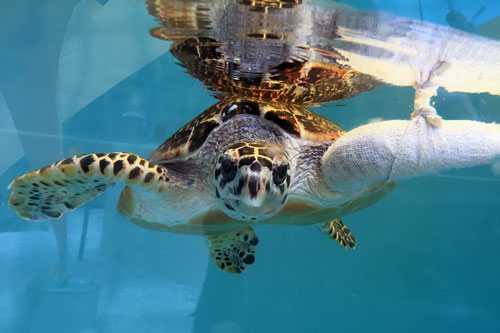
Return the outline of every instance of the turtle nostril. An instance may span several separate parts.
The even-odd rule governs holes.
[[[250,170],[254,171],[255,172],[260,172],[262,168],[261,164],[257,161],[254,161],[250,166]]]

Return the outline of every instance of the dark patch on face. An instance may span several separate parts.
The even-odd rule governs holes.
[[[258,159],[258,160],[262,166],[266,167],[270,169],[272,169],[272,161],[270,159],[259,156]]]
[[[220,198],[220,194],[217,188],[216,187],[216,191],[215,195],[216,193],[216,198]]]
[[[235,211],[235,209],[227,203],[224,204],[226,208],[230,210]]]
[[[146,161],[143,159],[141,160],[140,160],[139,164],[142,166],[144,166]]]
[[[85,173],[89,172],[89,167],[95,160],[93,156],[91,155],[89,155],[80,160],[80,166]]]
[[[113,159],[118,155],[115,153],[109,153],[108,156],[109,158]]]
[[[262,168],[261,164],[256,161],[254,161],[250,166],[250,170],[254,171],[255,172],[261,172]]]
[[[123,161],[119,160],[115,162],[114,161],[113,167],[113,171],[114,175],[117,175],[123,168]]]
[[[289,166],[285,163],[283,163],[274,168],[273,169],[272,174],[273,178],[273,182],[277,185],[278,185],[282,184],[285,180],[287,175],[288,167]]]
[[[58,181],[54,181],[54,185],[55,184],[59,186],[66,186]]]
[[[273,122],[287,132],[297,137],[300,137],[300,134],[299,129],[296,123],[295,119],[288,114],[283,112],[267,112],[265,115],[265,119],[266,119]]]
[[[247,165],[251,165],[255,160],[255,157],[251,156],[245,156],[239,160],[239,166]]]
[[[244,177],[241,177],[238,179],[238,183],[236,187],[235,186],[234,194],[236,195],[240,195],[244,185]]]
[[[135,160],[136,162],[137,156],[133,155],[129,155],[127,158],[128,163],[130,164],[134,164]]]
[[[214,172],[214,175],[215,179],[219,179],[218,178],[221,172],[221,169],[220,168],[216,168]]]
[[[286,179],[287,186],[291,185],[290,184],[291,179],[289,174],[287,174]]]
[[[248,185],[250,196],[251,199],[255,198],[257,195],[260,185],[258,181],[258,178],[254,177],[250,177],[250,179],[248,183]]]
[[[266,183],[266,192],[269,193],[270,191],[270,183],[268,180]]]
[[[144,183],[149,183],[152,179],[154,177],[154,173],[148,172],[150,173],[147,173],[144,179]]]
[[[104,156],[106,154],[102,153],[96,153],[98,154],[94,154],[99,158],[100,158]]]
[[[103,159],[99,161],[99,164],[100,172],[104,174],[104,173],[106,166],[110,164],[110,162],[104,159]]]
[[[225,155],[221,157],[221,170],[222,176],[225,181],[230,181],[234,179],[236,175],[237,171],[237,167],[233,160],[229,157]]]
[[[137,166],[131,170],[129,174],[129,179],[133,179],[140,175],[142,170]]]
[[[39,187],[39,185],[35,183],[31,184],[35,187]]]
[[[258,243],[258,238],[254,238],[248,242],[253,246],[257,245]]]
[[[210,133],[219,125],[217,121],[213,120],[208,121],[204,122],[196,129],[198,130],[194,131],[190,141],[189,148],[189,152],[191,153],[195,151],[203,144]]]
[[[42,180],[40,182],[41,184],[46,186],[50,186],[50,184]]]

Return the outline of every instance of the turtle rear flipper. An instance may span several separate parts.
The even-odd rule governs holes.
[[[248,266],[254,263],[255,259],[255,247],[258,243],[258,239],[252,227],[248,227],[246,228],[237,230],[221,234],[204,236],[210,251],[210,255],[220,269],[233,274],[240,274]]]
[[[154,164],[134,154],[117,152],[105,154],[92,154],[80,156],[74,156],[23,175],[13,180],[9,186],[11,193],[9,199],[9,204],[23,219],[34,220],[59,219],[67,210],[73,210],[103,192],[108,186],[112,186],[118,181],[136,189],[142,189],[146,191],[160,191],[168,180],[165,169]]]
[[[340,219],[336,218],[324,223],[318,225],[318,227],[323,233],[331,238],[341,245],[342,247],[347,248],[355,248],[356,241],[350,230],[348,228]]]

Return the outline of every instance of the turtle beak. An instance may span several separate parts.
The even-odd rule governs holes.
[[[244,184],[241,195],[241,200],[245,202],[249,206],[254,207],[258,207],[262,206],[264,201],[266,197],[266,183],[271,180],[271,175],[270,170],[262,167],[258,161],[254,161],[249,167],[247,174],[245,176]]]

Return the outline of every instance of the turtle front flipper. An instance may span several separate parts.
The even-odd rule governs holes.
[[[15,178],[8,187],[11,191],[9,199],[9,204],[23,219],[34,220],[59,219],[67,210],[73,210],[103,192],[108,186],[112,186],[117,182],[124,183],[135,189],[142,189],[148,191],[161,190],[167,181],[166,170],[134,154],[117,152],[118,153],[96,154],[74,156]]]
[[[258,239],[252,227],[246,228],[221,234],[205,236],[205,239],[208,245],[211,257],[220,269],[233,274],[239,274],[249,265],[253,264],[255,260],[255,251],[254,246],[258,244]]]
[[[355,248],[356,241],[350,230],[348,228],[341,220],[337,218],[324,223],[318,225],[318,228],[325,234],[337,242],[345,248]]]

